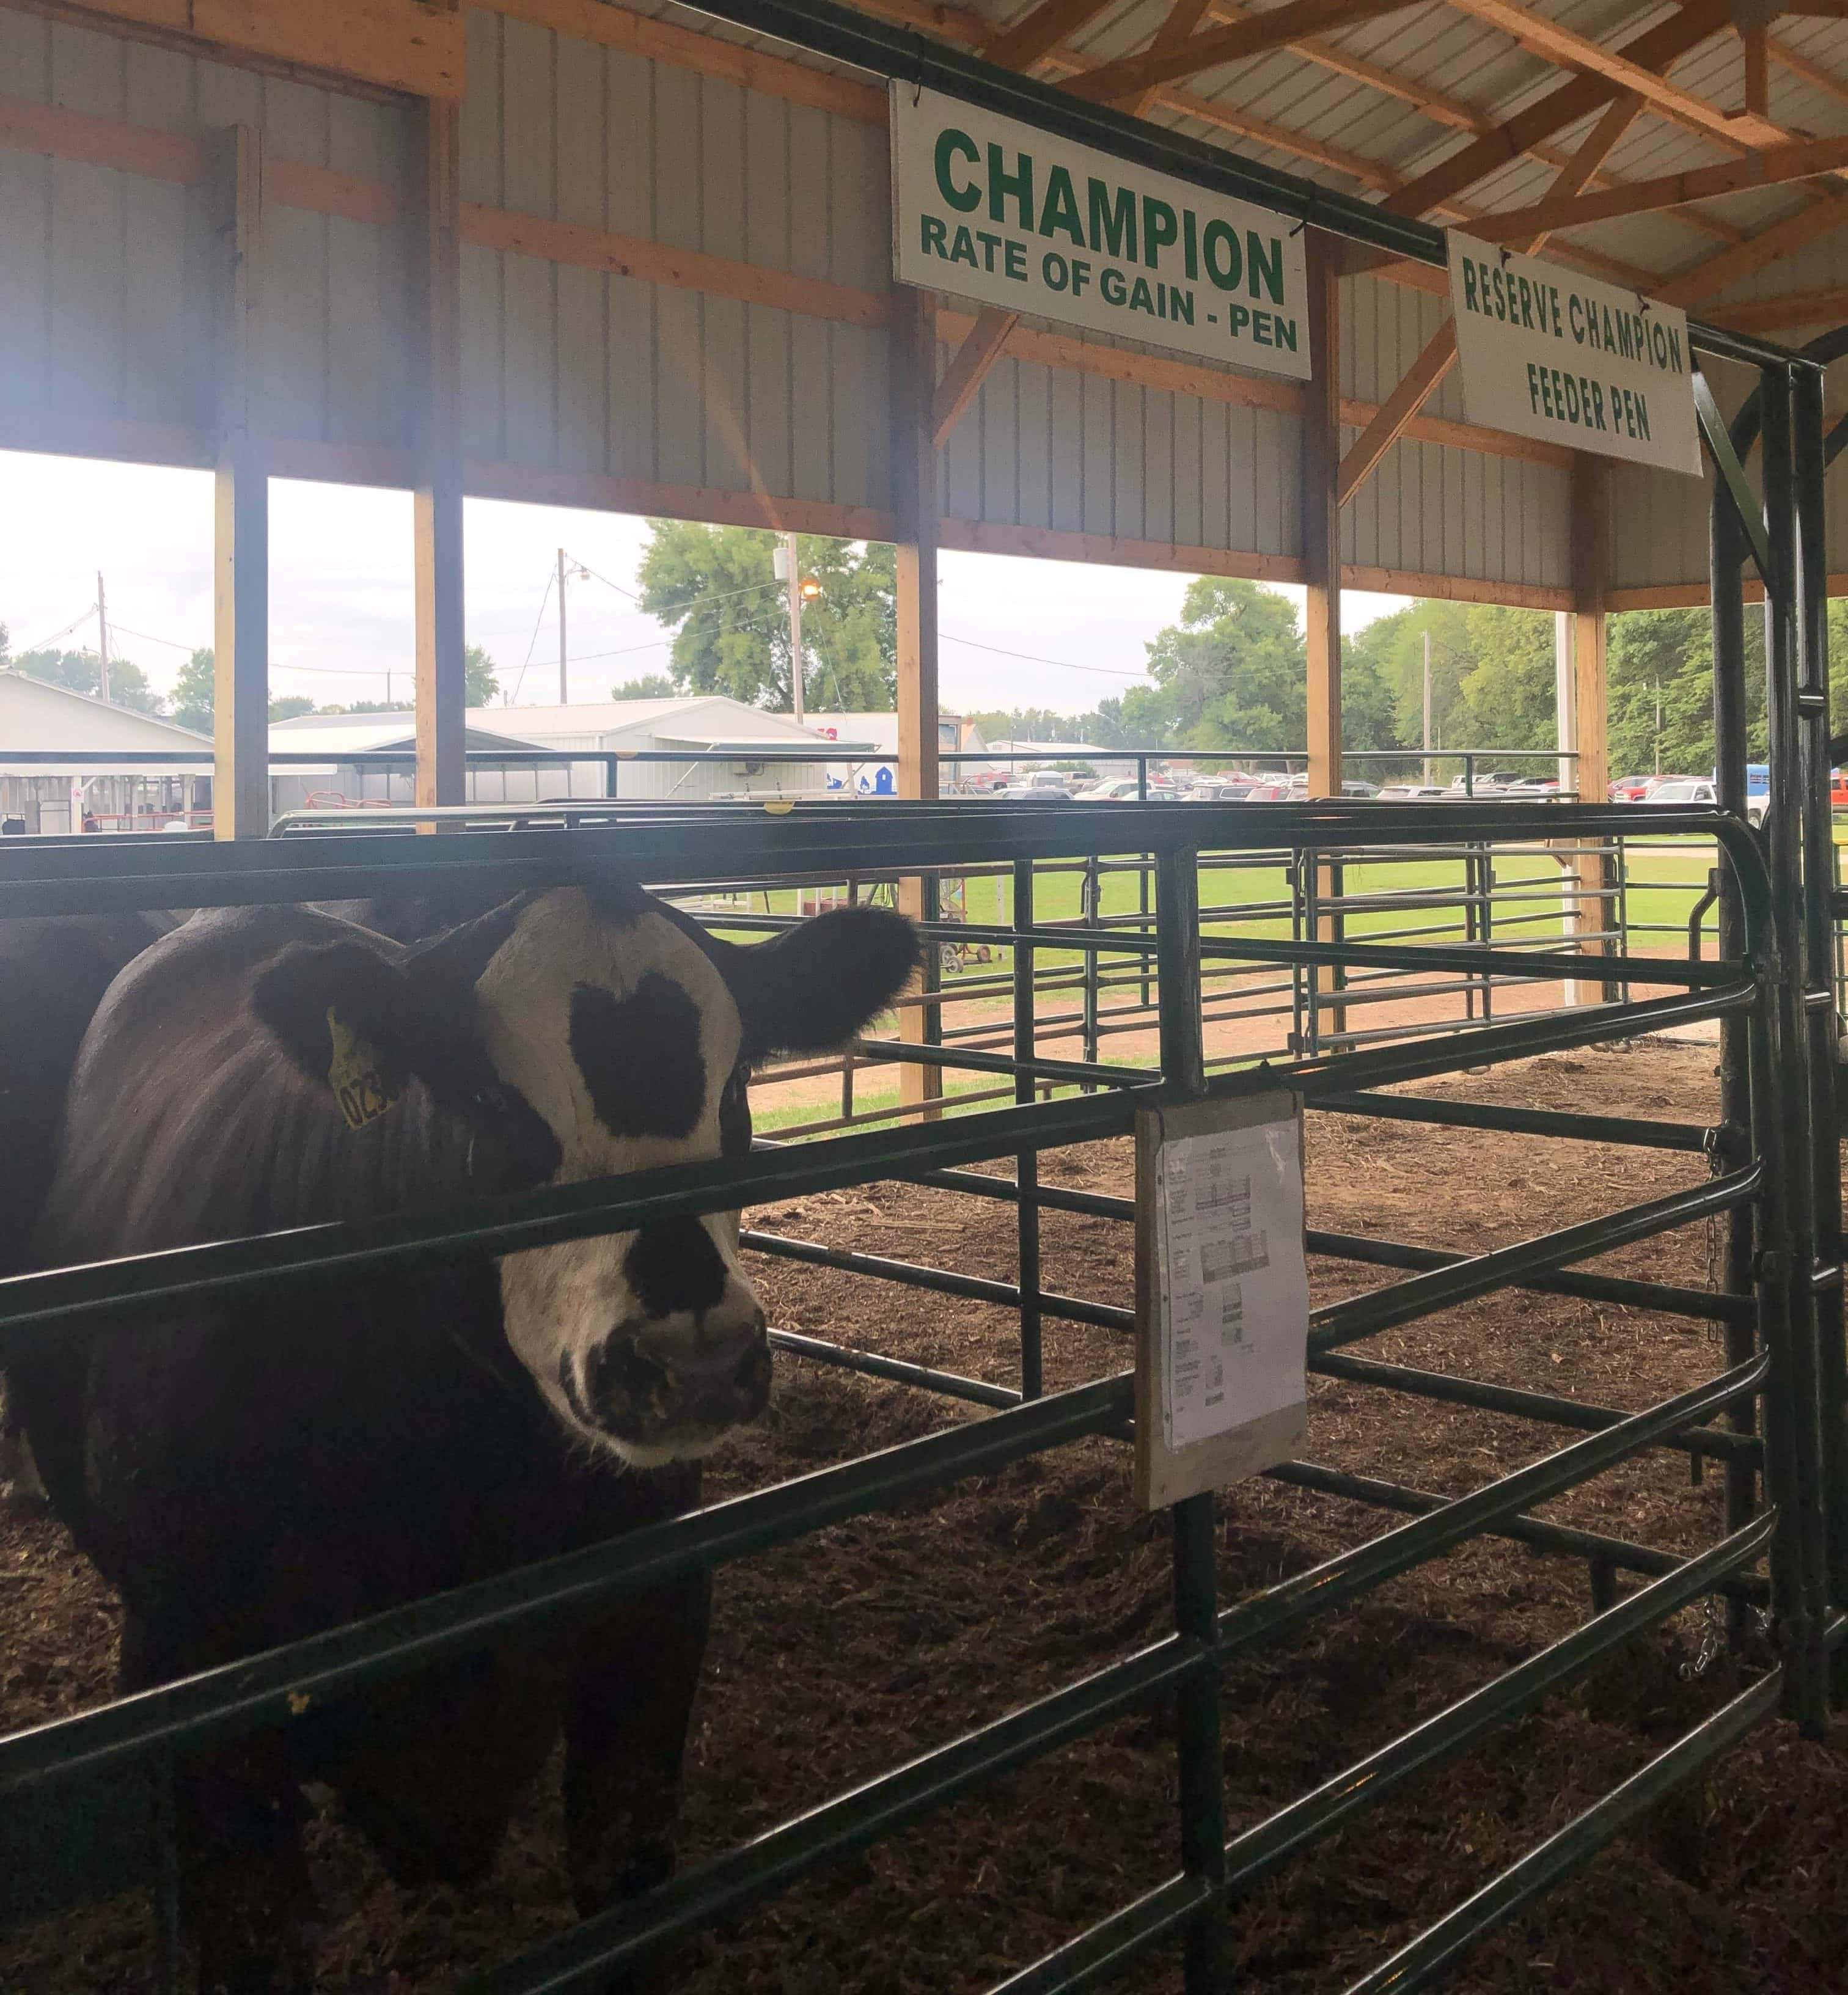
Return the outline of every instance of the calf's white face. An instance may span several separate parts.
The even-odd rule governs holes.
[[[481,1043],[493,1070],[547,1125],[560,1154],[552,1183],[568,1183],[721,1155],[728,1121],[741,1133],[743,1025],[737,1004],[715,963],[693,939],[648,903],[633,921],[612,920],[583,892],[570,889],[544,895],[527,908],[475,985]],[[761,1304],[738,1263],[737,1213],[666,1221],[640,1231],[577,1240],[507,1255],[499,1265],[507,1341],[568,1427],[642,1467],[704,1452],[729,1428],[760,1414],[768,1396],[771,1363]]]
[[[352,925],[328,919],[321,941],[293,941],[252,978],[252,1009],[304,1076],[362,1110],[350,1142],[381,1141],[369,1128],[412,1076],[422,1080],[435,1107],[467,1122],[475,1140],[470,1169],[484,1186],[569,1183],[747,1152],[751,1138],[746,1090],[751,1066],[775,1052],[823,1052],[853,1036],[905,986],[919,961],[916,931],[895,912],[865,906],[823,915],[746,948],[702,933],[637,888],[614,883],[525,896],[406,951]],[[770,1360],[762,1310],[738,1262],[737,1213],[667,1219],[632,1232],[518,1251],[498,1262],[505,1337],[548,1403],[570,1430],[630,1464],[644,1467],[702,1453],[730,1427],[757,1416],[768,1396]]]

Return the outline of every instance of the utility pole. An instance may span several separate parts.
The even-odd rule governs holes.
[[[1422,739],[1424,751],[1423,785],[1427,788],[1432,786],[1432,705],[1431,637],[1428,628],[1423,633],[1423,718]]]
[[[105,592],[102,572],[99,571],[97,576],[99,650],[99,691],[101,699],[106,702],[110,699],[110,667]]]
[[[779,579],[785,582],[790,638],[792,707],[792,716],[799,725],[804,719],[803,658],[802,637],[802,588],[797,535],[792,532],[784,533],[774,566]]]
[[[566,552],[561,546],[557,551],[557,584],[558,640],[559,699],[561,706],[568,705],[567,668]]]

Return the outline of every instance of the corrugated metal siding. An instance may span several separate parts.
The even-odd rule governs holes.
[[[110,168],[0,149],[0,397],[13,410],[38,417],[206,426],[211,422],[205,191]],[[386,180],[401,179],[402,112],[12,10],[0,11],[0,76],[9,95],[208,142],[217,129],[239,121],[256,127],[272,156]],[[278,434],[329,442],[398,443],[405,409],[406,303],[400,257],[376,228],[271,205],[263,281],[264,384],[270,428]]]
[[[502,251],[465,249],[464,379],[469,456],[511,464],[864,506],[888,503],[884,338],[877,331]],[[530,24],[472,10],[462,142],[464,199],[865,289],[883,288],[890,261],[884,131],[668,64],[564,38]]]
[[[1349,564],[1555,589],[1569,584],[1568,474],[1564,469],[1411,439],[1396,442],[1343,511],[1343,560]],[[1343,297],[1341,376],[1344,396],[1371,403],[1383,403],[1449,314],[1442,299],[1369,277],[1348,283]],[[1427,414],[1459,421],[1463,414],[1459,378],[1455,367],[1425,406]],[[1344,449],[1359,432],[1344,431]]]
[[[1132,540],[1291,557],[1300,553],[1299,418],[1006,357],[997,362],[943,452],[939,501],[946,517],[985,524],[1046,527]]]
[[[885,342],[881,332],[498,250],[464,250],[465,450],[474,461],[883,509],[888,503]],[[870,290],[884,288],[890,257],[882,129],[479,9],[468,15],[469,77],[462,136],[465,199]],[[950,517],[1264,555],[1299,553],[1300,424],[1292,417],[1008,359],[995,368],[944,455],[942,503]],[[0,402],[39,415],[209,425],[202,192],[112,170],[0,151]],[[404,260],[389,229],[271,206],[262,326],[267,427],[282,438],[400,448],[410,398]],[[15,95],[202,139],[233,119],[256,125],[273,156],[401,185],[409,138],[401,112],[0,9],[0,87]],[[1410,440],[1396,446],[1346,511],[1344,558],[1359,565],[1537,586],[1566,582],[1567,479],[1559,469]],[[1466,141],[1410,105],[1286,50],[1201,83],[1262,116],[1413,173]],[[1558,73],[1466,18],[1425,11],[1389,17],[1337,39],[1376,62],[1504,115],[1558,84]],[[1704,572],[1705,498],[1687,481],[1620,474],[1613,579],[1618,587],[1698,580]],[[1348,287],[1341,361],[1345,394],[1381,401],[1443,318],[1439,300],[1366,279]],[[1832,235],[1733,291],[1736,299],[1848,283],[1848,237]],[[1652,118],[1640,121],[1615,157],[1625,173],[1660,172],[1714,155],[1711,143]],[[1101,57],[1146,40],[1166,0],[1106,9],[1079,39]],[[1842,106],[1774,70],[1780,112],[1823,130],[1843,124]],[[1737,49],[1721,36],[1676,74],[1729,101]],[[1537,197],[1554,170],[1526,160],[1474,191],[1490,205]],[[1582,33],[1614,35],[1628,0],[1572,0],[1556,12]],[[1848,26],[1793,26],[1789,36],[1819,60],[1848,61]],[[1712,248],[1678,221],[1649,222],[1668,261]],[[1427,406],[1433,415],[1462,417],[1454,373]],[[1743,217],[1798,198],[1767,192],[1726,209]],[[1842,520],[1834,565],[1848,568],[1848,517]]]
[[[1701,480],[1620,465],[1613,472],[1609,585],[1618,589],[1692,585],[1705,587],[1709,572],[1709,525],[1714,482],[1711,469]],[[1838,459],[1828,479],[1828,565],[1832,574],[1848,572],[1848,459]],[[1754,383],[1747,369],[1716,365],[1708,370],[1716,396],[1730,422]],[[1755,449],[1744,468],[1762,503],[1761,455]]]

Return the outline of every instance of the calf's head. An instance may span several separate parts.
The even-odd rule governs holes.
[[[252,1008],[307,1075],[334,1086],[352,1123],[383,1114],[413,1075],[472,1129],[472,1174],[486,1190],[573,1182],[746,1153],[752,1139],[747,1090],[751,1066],[775,1053],[826,1050],[855,1035],[905,986],[919,960],[915,931],[896,914],[864,908],[819,916],[751,947],[724,943],[638,889],[606,887],[527,895],[407,952],[362,936],[287,949],[252,987]],[[508,1253],[498,1263],[507,1340],[567,1427],[640,1467],[696,1454],[764,1408],[771,1365],[762,1309],[738,1262],[737,1212],[665,1220],[631,1231]]]

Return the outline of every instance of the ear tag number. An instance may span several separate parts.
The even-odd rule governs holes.
[[[327,1015],[332,1051],[328,1079],[349,1128],[357,1131],[387,1113],[400,1098],[401,1090],[386,1086],[380,1051],[338,1018],[335,1008],[329,1006]]]

